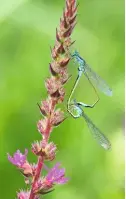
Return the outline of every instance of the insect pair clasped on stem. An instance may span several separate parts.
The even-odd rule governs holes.
[[[105,136],[93,123],[88,116],[87,116],[82,108],[92,108],[97,104],[99,100],[99,96],[95,88],[95,86],[102,92],[106,95],[108,96],[112,96],[112,90],[103,79],[94,72],[89,66],[86,62],[79,54],[76,50],[72,55],[71,53],[71,58],[74,59],[78,66],[78,73],[75,82],[68,99],[67,105],[67,109],[71,116],[76,119],[77,118],[83,117],[85,120],[93,136],[102,147],[107,150],[111,148],[111,144],[107,138]],[[93,105],[86,104],[82,102],[77,102],[75,98],[73,101],[71,100],[73,95],[82,75],[83,73],[93,88],[97,96],[97,98]]]

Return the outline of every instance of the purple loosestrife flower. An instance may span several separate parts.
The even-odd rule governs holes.
[[[26,149],[23,155],[19,150],[12,156],[8,155],[8,159],[10,162],[18,167],[25,178],[25,183],[29,186],[29,190],[24,191],[20,191],[17,195],[17,199],[39,199],[39,194],[43,195],[53,191],[56,184],[64,184],[69,180],[65,176],[65,169],[61,168],[58,162],[52,169],[48,170],[48,174],[44,177],[42,174],[42,170],[44,166],[44,161],[52,161],[56,157],[57,148],[54,143],[49,141],[51,133],[55,127],[59,125],[65,120],[64,113],[61,109],[57,108],[57,106],[64,101],[65,93],[64,84],[69,80],[70,76],[69,77],[67,66],[71,58],[70,53],[70,46],[74,43],[71,39],[71,35],[76,24],[77,9],[77,5],[76,0],[65,0],[66,4],[65,9],[64,7],[63,15],[60,19],[60,23],[59,28],[56,28],[56,38],[54,46],[51,50],[51,55],[52,61],[49,65],[51,76],[45,80],[45,85],[48,95],[46,99],[41,101],[40,105],[38,104],[42,117],[37,124],[37,128],[41,135],[41,141],[37,141],[33,143],[31,149],[32,153],[36,155],[38,160],[36,164],[30,164],[27,160],[27,155],[28,151]]]
[[[20,168],[22,168],[22,167],[26,162],[28,151],[29,150],[25,149],[25,153],[23,154],[19,151],[21,150],[17,150],[14,154],[13,157],[8,154],[8,160],[13,164]]]
[[[8,154],[8,159],[11,163],[15,165],[20,169],[22,174],[26,177],[28,177],[32,176],[35,171],[35,166],[31,164],[29,164],[29,162],[27,160],[27,155],[28,151],[29,150],[25,149],[25,153],[23,154],[19,151],[21,150],[17,150],[14,154],[13,157]]]
[[[67,183],[67,182],[69,179],[65,177],[65,169],[61,168],[59,168],[60,164],[61,163],[56,163],[56,165],[51,169],[50,169],[45,165],[44,164],[44,169],[48,171],[48,174],[44,177],[39,179],[35,185],[34,188],[34,192],[38,194],[39,193],[43,194],[43,195],[48,193],[54,190],[55,185],[58,184],[63,184]]]
[[[51,169],[49,171],[46,177],[45,176],[46,181],[50,183],[51,184],[65,184],[69,179],[63,176],[65,176],[65,169],[63,168],[61,169],[60,167],[59,169],[60,163],[56,163],[56,165]]]

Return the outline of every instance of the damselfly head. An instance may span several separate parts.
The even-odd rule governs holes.
[[[79,118],[82,114],[82,110],[77,104],[76,100],[74,99],[69,106],[69,111],[74,118]]]
[[[70,113],[73,117],[74,118],[79,118],[81,116],[81,112],[79,108],[78,110],[78,107],[74,105],[70,105],[69,107],[69,111]]]
[[[112,144],[103,142],[102,144],[101,142],[101,146],[106,150],[107,150],[111,149],[111,145]]]
[[[78,50],[77,52],[76,50],[72,53],[71,57],[72,55],[72,58],[79,56]]]

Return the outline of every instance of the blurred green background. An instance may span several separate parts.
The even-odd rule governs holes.
[[[70,179],[69,183],[63,186],[57,186],[56,190],[44,197],[48,199],[78,199],[124,199],[124,1],[120,0],[79,0],[78,15],[78,23],[71,38],[76,41],[73,50],[77,48],[80,53],[92,67],[102,78],[106,80],[113,90],[113,97],[108,97],[99,92],[100,97],[100,101],[94,109],[87,109],[86,114],[90,116],[95,124],[99,127],[110,140],[112,144],[112,150],[107,152],[102,149],[93,139],[86,124],[83,119],[74,120],[71,116],[63,123],[59,127],[54,129],[51,139],[57,144],[59,150],[57,156],[56,161],[60,161],[66,169],[66,172]],[[41,117],[36,103],[46,98],[47,94],[44,85],[45,78],[49,76],[49,62],[51,61],[50,50],[50,46],[53,46],[55,41],[55,30],[59,23],[64,5],[64,0],[0,0],[0,110],[1,114],[0,123],[0,198],[8,199],[12,199],[16,197],[16,192],[21,188],[26,188],[24,184],[23,178],[13,165],[8,162],[6,152],[13,154],[18,148],[23,152],[25,148],[29,148],[29,155],[28,157],[30,162],[36,162],[36,158],[30,151],[31,143],[35,140],[40,140],[41,136],[37,131],[36,124]],[[77,99],[90,103],[94,102],[95,98],[93,91],[86,80],[83,77],[75,94]],[[71,89],[77,73],[77,66],[71,63],[68,68],[72,74],[72,78],[66,86],[67,93],[66,100]],[[51,166],[56,163],[52,161]]]

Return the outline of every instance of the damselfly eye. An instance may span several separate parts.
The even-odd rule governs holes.
[[[82,112],[82,110],[80,108],[73,104],[72,103],[69,107],[69,109],[74,118],[77,118],[81,116]]]

